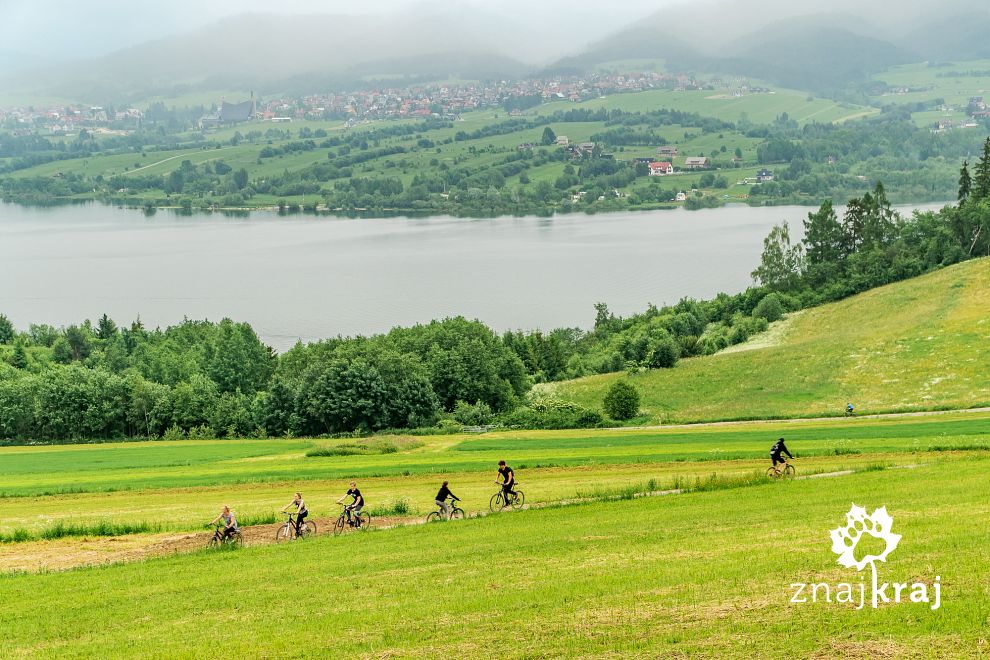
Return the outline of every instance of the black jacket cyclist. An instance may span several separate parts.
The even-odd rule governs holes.
[[[786,461],[782,458],[782,454],[786,454],[788,458],[793,458],[792,454],[790,453],[785,444],[784,438],[779,438],[772,447],[770,451],[770,456],[774,467],[776,467],[778,463],[782,464]]]

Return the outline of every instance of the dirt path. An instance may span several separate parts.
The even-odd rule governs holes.
[[[49,541],[34,541],[0,545],[0,572],[29,572],[65,570],[82,566],[100,565],[133,561],[204,549],[212,536],[212,531],[191,531],[156,534],[139,534],[115,537],[70,537]],[[277,530],[283,523],[240,527],[246,546],[270,545],[274,543]],[[425,521],[418,517],[382,517],[373,520],[372,529],[392,528],[398,525],[413,524]],[[330,534],[335,518],[312,518],[317,525],[319,535]]]
[[[162,164],[176,159],[181,158],[198,153],[202,153],[202,149],[197,149],[170,157],[166,158],[165,159],[124,172],[125,175],[139,172]],[[211,153],[223,151],[231,147],[223,147],[209,152]]]
[[[58,571],[81,567],[136,561],[182,553],[194,552],[205,548],[212,535],[212,531],[200,531],[106,537],[65,538],[51,541],[35,541],[0,545],[0,573]],[[283,523],[241,527],[245,546],[271,545],[275,543],[276,532]],[[425,514],[413,516],[387,516],[373,519],[372,529],[380,530],[401,526],[425,524]],[[563,507],[589,503],[601,498],[570,498],[526,505],[523,510]],[[316,523],[319,537],[331,534],[336,517],[310,519]],[[798,476],[798,480],[840,477],[855,474],[854,469]],[[681,494],[681,489],[664,490],[635,493],[633,498],[660,497]],[[488,511],[469,512],[468,517],[482,517],[490,515]],[[900,465],[892,468],[907,469],[917,467],[916,465]],[[344,533],[356,533],[349,529]]]
[[[958,409],[939,411],[923,411],[892,413],[882,413],[866,415],[857,415],[851,418],[840,416],[779,419],[770,419],[691,423],[681,424],[611,427],[601,430],[616,431],[639,430],[688,429],[702,427],[726,427],[777,423],[786,424],[815,423],[841,420],[846,419],[850,421],[866,419],[889,419],[932,416],[956,414],[973,414],[990,412],[990,407],[977,407],[979,408]]]

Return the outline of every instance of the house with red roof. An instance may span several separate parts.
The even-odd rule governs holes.
[[[668,175],[673,173],[673,167],[671,162],[659,162],[655,161],[650,163],[649,164],[649,176],[659,176]]]

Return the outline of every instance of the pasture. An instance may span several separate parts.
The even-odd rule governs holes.
[[[860,412],[888,412],[990,406],[990,383],[986,368],[990,331],[990,259],[976,259],[914,279],[879,288],[835,303],[806,310],[773,325],[764,342],[759,336],[750,343],[715,355],[682,360],[675,368],[635,374],[616,373],[539,386],[584,405],[598,408],[610,383],[627,378],[641,391],[643,412],[664,423],[735,419],[779,418],[841,414],[847,401],[854,403]]]
[[[356,475],[371,505],[392,493],[412,494],[415,506],[425,505],[442,476],[475,512],[490,492],[493,458],[504,455],[517,468],[522,489],[547,502],[584,494],[585,501],[441,524],[403,526],[281,545],[250,545],[235,552],[195,552],[65,572],[10,574],[0,579],[5,597],[0,603],[7,653],[17,656],[98,656],[213,657],[221,655],[336,657],[477,657],[497,648],[504,657],[621,655],[625,657],[970,656],[985,648],[990,596],[985,580],[988,552],[985,487],[989,415],[971,414],[873,420],[752,424],[647,430],[523,433],[425,438],[422,446],[388,455],[303,458],[302,446],[328,441],[195,442],[0,449],[0,465],[18,465],[22,483],[46,480],[40,468],[29,478],[25,451],[52,451],[53,480],[95,470],[105,477],[89,481],[90,493],[2,499],[4,520],[26,505],[38,513],[58,503],[104,502],[106,510],[128,511],[139,496],[155,515],[190,520],[213,513],[214,498],[236,501],[254,490],[258,507],[284,504],[293,488],[304,488],[311,509],[320,509]],[[828,531],[843,524],[852,501],[871,510],[886,505],[903,540],[881,568],[882,579],[942,584],[941,608],[910,602],[873,609],[830,603],[791,604],[793,582],[859,582],[855,569],[841,568],[830,550]],[[788,435],[802,475],[847,467],[851,472],[791,481],[725,478],[730,474],[751,475],[766,466],[765,449],[778,432]],[[634,498],[625,487],[659,487],[677,475],[722,475],[707,488],[662,497]],[[140,470],[167,475],[158,485],[101,493],[100,486],[125,486],[124,474]],[[270,484],[252,466],[271,463],[272,473],[299,464],[301,476]],[[175,488],[186,477],[164,457],[171,451],[204,484]],[[20,547],[45,552],[45,542],[5,543],[0,550]],[[186,502],[188,512],[168,511],[171,502]],[[307,472],[310,462],[320,466],[324,479]],[[209,477],[210,465],[227,469]],[[540,460],[560,467],[535,468]]]

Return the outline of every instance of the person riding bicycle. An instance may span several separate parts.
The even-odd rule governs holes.
[[[514,472],[512,468],[507,466],[505,460],[499,460],[498,476],[502,478],[502,488],[506,504],[511,503],[516,494],[513,488],[515,482],[514,477]]]
[[[854,413],[854,408],[853,404],[850,403],[852,402],[847,402],[846,409],[846,414],[849,415],[853,415]]]
[[[291,502],[280,511],[285,512],[291,507],[296,507],[296,512],[295,531],[297,536],[300,535],[303,524],[305,519],[308,515],[308,510],[300,492],[296,492]]]
[[[353,498],[352,502],[345,507],[345,512],[347,516],[348,523],[353,526],[360,526],[360,519],[359,515],[365,504],[365,501],[360,491],[356,486],[356,482],[350,482],[350,487],[343,497],[337,500],[337,504],[343,504],[345,499],[349,496]],[[352,511],[356,518],[352,519]]]
[[[228,505],[224,505],[220,514],[209,523],[211,526],[216,524],[219,520],[223,519],[224,523],[224,529],[220,540],[223,541],[239,532],[239,528],[236,518],[232,513]]]
[[[450,517],[451,505],[446,502],[449,497],[453,502],[461,501],[450,490],[448,486],[449,481],[443,481],[442,485],[436,496],[435,501],[442,511],[445,517]]]
[[[784,464],[786,461],[782,458],[782,454],[786,454],[788,458],[794,458],[787,448],[783,436],[775,442],[770,451],[770,455],[774,469],[777,470],[777,463]]]

